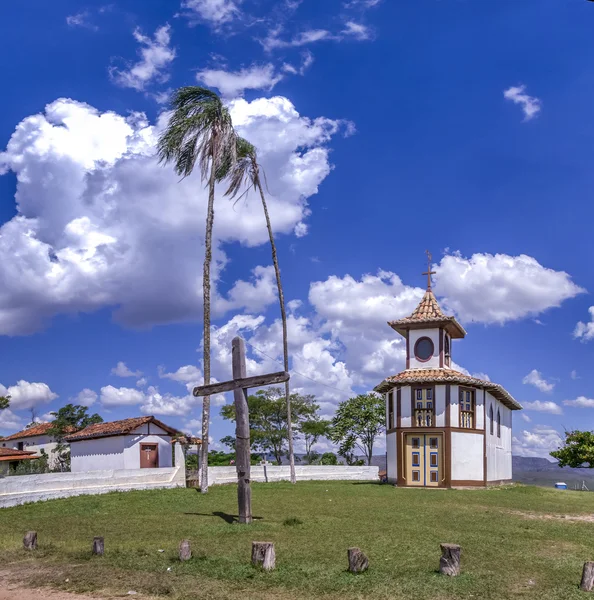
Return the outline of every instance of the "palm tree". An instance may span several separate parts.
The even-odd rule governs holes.
[[[223,162],[217,176],[218,180],[229,177],[229,186],[225,195],[235,198],[246,184],[247,188],[239,197],[247,194],[252,189],[259,191],[264,212],[271,247],[273,264],[275,270],[282,322],[284,371],[289,372],[286,310],[275,242],[266,200],[260,176],[260,165],[258,164],[256,148],[249,142],[243,138],[236,136],[236,144],[235,161],[231,156]],[[296,483],[293,443],[292,422],[289,382],[285,383],[285,395],[287,411],[287,427],[291,482]]]
[[[167,127],[158,140],[157,150],[160,163],[174,163],[175,172],[184,178],[191,174],[198,162],[202,181],[208,180],[209,195],[207,211],[203,273],[204,333],[203,342],[203,354],[204,385],[208,385],[210,381],[210,272],[212,257],[212,237],[214,218],[214,202],[216,174],[222,163],[234,164],[236,145],[231,116],[217,94],[206,88],[194,86],[186,86],[175,91],[171,100],[171,114]],[[208,490],[208,451],[210,408],[210,396],[203,398],[201,461],[201,492],[205,494]]]

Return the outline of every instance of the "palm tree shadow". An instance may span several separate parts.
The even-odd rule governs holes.
[[[187,512],[183,514],[193,516],[198,516],[217,517],[223,519],[226,523],[230,524],[239,523],[239,515],[233,515],[219,511],[214,511],[211,513],[207,513]],[[252,516],[252,520],[261,520],[264,518],[256,516]]]

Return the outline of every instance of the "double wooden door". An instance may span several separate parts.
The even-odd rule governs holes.
[[[406,450],[406,481],[408,486],[431,487],[438,487],[442,481],[443,477],[443,458],[444,460],[443,438],[442,434],[437,434],[433,433],[423,434],[414,433],[406,435],[406,442],[405,446]]]

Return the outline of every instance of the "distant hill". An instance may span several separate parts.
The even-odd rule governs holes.
[[[572,490],[577,484],[580,488],[583,481],[590,491],[594,491],[594,469],[589,469],[571,468],[567,467],[561,468],[554,462],[552,462],[545,458],[512,456],[513,480],[522,483],[534,485],[551,486],[558,482],[565,482]]]

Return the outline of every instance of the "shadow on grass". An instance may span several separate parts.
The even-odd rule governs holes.
[[[387,484],[383,482],[378,480],[379,481],[365,481],[353,482],[352,485],[371,485],[376,486],[387,485]]]
[[[187,512],[183,514],[190,516],[211,516],[218,517],[222,519],[229,524],[239,523],[239,515],[233,515],[219,511],[214,511],[211,513],[207,513]],[[252,517],[253,520],[263,520],[263,517],[253,516]]]

